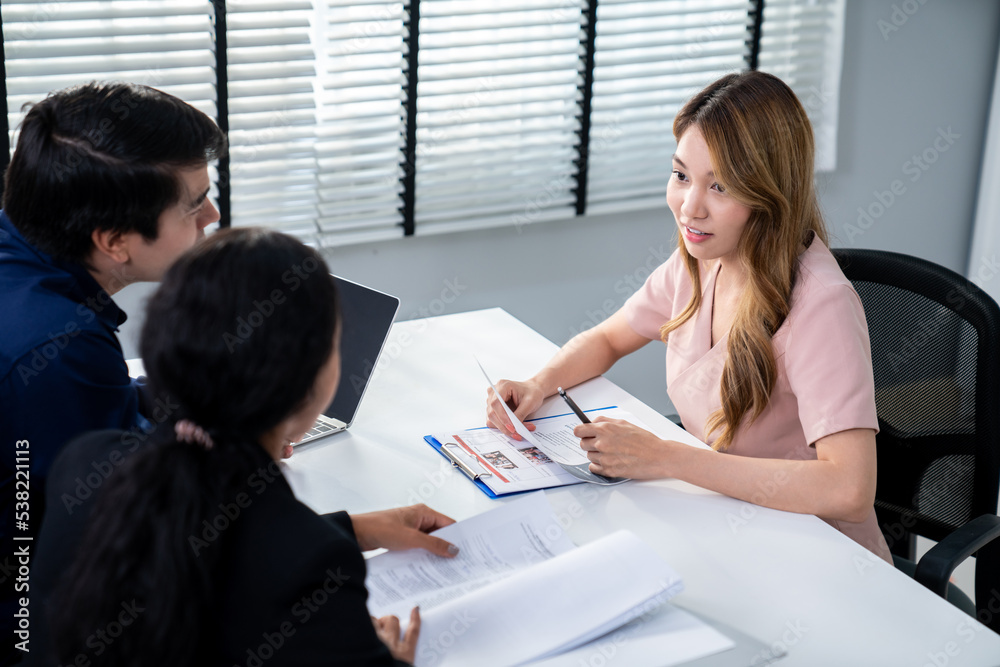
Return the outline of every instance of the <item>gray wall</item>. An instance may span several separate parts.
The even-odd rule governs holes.
[[[819,177],[821,197],[835,245],[891,249],[927,258],[961,272],[965,271],[987,113],[997,55],[1000,5],[992,0],[942,2],[849,0],[847,4],[837,170]],[[665,206],[661,210],[612,216],[410,239],[328,250],[333,271],[401,296],[403,319],[500,306],[559,344],[581,329],[599,321],[624,302],[629,282],[639,281],[673,248],[673,220]],[[643,400],[664,412],[671,410],[665,394],[662,348],[654,344],[620,363],[608,376]],[[116,298],[134,317],[121,329],[126,356],[136,356],[135,337],[147,286],[133,286]],[[883,34],[884,25],[893,25],[893,6],[918,7],[896,30]],[[912,159],[926,152],[934,161],[924,172]],[[859,206],[874,217],[859,221]],[[951,130],[951,143],[935,139]]]
[[[847,1],[837,171],[819,179],[822,201],[836,245],[894,250],[927,258],[964,274],[968,257],[981,159],[997,57],[1000,3],[989,1],[916,2]],[[896,31],[881,31],[892,23],[893,7],[912,4],[919,7]],[[901,195],[892,194],[894,180]],[[860,207],[871,217],[861,218]]]

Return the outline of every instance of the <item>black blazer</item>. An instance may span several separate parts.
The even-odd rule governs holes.
[[[277,466],[261,448],[257,476],[249,486],[249,502],[232,518],[236,509],[229,507],[229,517],[216,519],[225,530],[214,538],[210,529],[188,539],[194,549],[223,539],[224,550],[218,570],[219,615],[203,638],[185,638],[206,647],[210,662],[222,665],[325,665],[399,666],[407,664],[394,660],[385,644],[378,639],[366,606],[365,565],[349,516],[343,512],[321,516],[297,500]],[[52,467],[47,490],[48,510],[43,521],[31,574],[32,642],[27,665],[56,665],[44,613],[62,572],[68,568],[81,537],[90,509],[106,474],[112,474],[126,457],[144,448],[115,430],[90,433],[67,445]]]

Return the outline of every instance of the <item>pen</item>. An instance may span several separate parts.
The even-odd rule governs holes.
[[[557,387],[558,393],[566,402],[578,418],[584,423],[592,423],[585,414],[567,394],[562,387]]]

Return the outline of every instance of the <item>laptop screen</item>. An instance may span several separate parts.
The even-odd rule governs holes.
[[[324,413],[328,417],[341,421],[348,426],[352,423],[399,307],[398,298],[339,277],[334,276],[338,291],[343,327],[341,335],[341,379],[333,401]]]

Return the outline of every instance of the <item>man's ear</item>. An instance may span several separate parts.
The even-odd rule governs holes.
[[[94,252],[105,255],[114,262],[118,264],[123,264],[127,262],[130,257],[128,240],[127,235],[119,231],[106,229],[94,229],[91,234],[91,238],[94,248]]]

